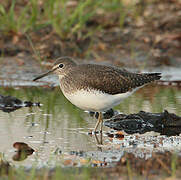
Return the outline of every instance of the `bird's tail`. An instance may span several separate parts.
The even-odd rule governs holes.
[[[143,76],[145,80],[145,81],[150,82],[157,80],[159,80],[161,77],[161,73],[144,73]]]
[[[161,73],[144,73],[142,74],[137,74],[137,76],[136,76],[131,80],[133,80],[132,83],[132,88],[139,87],[151,82],[156,81],[154,80],[159,80],[161,77]]]

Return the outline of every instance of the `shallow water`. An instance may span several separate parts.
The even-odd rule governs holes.
[[[152,152],[162,151],[169,150],[167,151],[175,150],[179,152],[181,149],[181,136],[171,137],[160,136],[157,134],[151,132],[143,135],[127,135],[123,138],[109,138],[104,134],[109,131],[115,133],[115,132],[104,126],[103,145],[98,146],[94,135],[91,136],[87,134],[95,127],[96,120],[87,113],[79,109],[66,100],[59,89],[59,88],[50,89],[42,88],[0,88],[0,94],[14,96],[22,100],[27,101],[40,102],[44,105],[40,108],[39,107],[29,108],[23,108],[11,113],[0,112],[0,153],[3,153],[5,159],[9,161],[14,165],[22,165],[28,167],[36,163],[40,166],[54,166],[56,163],[64,166],[72,166],[76,164],[64,160],[70,159],[76,162],[77,167],[88,161],[80,161],[80,158],[97,160],[101,162],[111,163],[118,160],[125,152],[130,152],[144,158],[149,158]],[[171,112],[181,116],[181,92],[178,87],[149,85],[141,89],[125,100],[118,106],[113,109],[115,109],[126,114],[131,113],[136,113],[142,110],[150,112],[161,112],[165,109]],[[24,142],[26,143],[35,150],[35,152],[22,161],[14,161],[13,158],[16,150],[12,147],[15,142]]]

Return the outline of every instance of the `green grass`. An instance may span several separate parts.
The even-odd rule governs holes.
[[[42,60],[42,59],[38,50],[36,50],[34,45],[31,39],[28,34],[25,34],[26,37],[31,47],[36,58],[39,62],[40,64]]]
[[[38,10],[38,5],[36,0],[30,0],[26,6],[25,7],[21,7],[20,11],[18,11],[15,9],[16,5],[16,0],[12,0],[9,8],[7,8],[1,4],[0,5],[0,23],[1,25],[0,30],[5,33],[10,33],[23,34],[29,30],[32,29],[34,29],[35,25],[36,24],[38,20],[37,21],[39,11]]]
[[[26,168],[22,167],[17,168],[9,167],[9,169],[8,174],[5,169],[4,172],[1,168],[0,175],[0,179],[8,179],[25,180],[23,179],[32,180],[55,180],[73,180],[77,179],[82,180],[87,180],[92,179],[91,176],[95,173],[96,169],[86,167],[80,168],[62,168],[57,166],[54,170],[46,169],[48,168],[40,169],[36,169],[36,167],[34,167],[30,170],[26,170]],[[106,179],[105,177],[101,177],[101,179]]]
[[[62,39],[72,38],[76,34],[80,38],[85,38],[93,34],[102,27],[104,27],[107,23],[111,23],[112,19],[110,17],[108,22],[100,20],[99,24],[93,27],[87,27],[87,23],[94,19],[95,20],[108,15],[117,16],[118,18],[118,26],[122,27],[124,23],[126,17],[132,10],[136,8],[136,5],[125,5],[119,0],[111,0],[113,1],[105,0],[85,0],[73,1],[78,3],[73,6],[68,5],[69,0],[46,0],[42,3],[38,0],[29,0],[25,5],[20,5],[18,0],[10,0],[0,5],[0,31],[7,33],[13,33],[22,35],[30,31],[34,31],[40,28],[50,25],[53,29],[60,37]]]
[[[174,177],[176,176],[177,165],[178,155],[174,153],[172,156],[171,163],[171,176]]]
[[[77,4],[76,8],[68,9],[66,5],[66,1],[52,0],[54,1],[47,1],[45,4],[45,14],[49,22],[52,26],[56,33],[62,38],[71,38],[69,37],[73,35],[72,34],[76,33],[84,29],[87,21],[92,17],[95,15],[97,8],[102,4],[103,0],[96,1],[88,0],[82,0]]]
[[[176,179],[180,177],[180,172],[175,170],[179,170],[179,167],[176,167],[176,155],[175,154],[171,163],[172,174],[171,175],[167,174],[166,176],[164,169],[160,169],[160,173],[158,174],[150,174],[148,175],[144,174],[140,174],[136,169],[132,168],[129,161],[127,161],[126,166],[127,167],[123,166],[121,171],[115,169],[113,172],[113,168],[103,168],[105,169],[87,167],[75,168],[63,168],[59,166],[55,167],[56,168],[49,170],[51,169],[45,168],[39,169],[35,166],[28,170],[25,168],[20,166],[19,168],[9,167],[9,168],[8,174],[5,168],[3,171],[4,165],[3,169],[1,166],[0,177],[0,179],[7,180],[9,179],[24,180],[24,179],[29,180],[76,180],[74,179],[81,180],[86,180],[97,179],[106,180],[111,178],[122,179],[150,179],[151,176],[154,179],[165,179],[166,177],[169,179]],[[127,173],[126,171],[127,168]],[[119,172],[119,177],[118,175]]]
[[[40,62],[42,61],[40,54],[35,48],[30,38],[35,37],[31,32],[36,32],[46,27],[51,35],[51,33],[56,35],[57,39],[63,44],[64,42],[72,42],[70,46],[73,52],[87,57],[91,55],[94,40],[98,39],[96,35],[103,31],[103,30],[107,31],[110,27],[124,28],[125,22],[128,16],[135,20],[140,14],[138,10],[138,4],[129,4],[124,1],[116,0],[77,0],[73,1],[67,0],[43,0],[45,1],[35,0],[24,1],[18,0],[8,0],[6,1],[0,0],[4,3],[0,3],[0,33],[5,36],[10,36],[14,40],[19,39],[26,36],[27,40],[32,48],[37,60]],[[85,43],[85,49],[78,46],[84,44],[84,40],[86,42],[87,39],[89,43]],[[39,35],[41,39],[43,35],[42,36],[41,33]],[[70,47],[65,43],[66,47]],[[73,2],[74,4],[69,4]]]

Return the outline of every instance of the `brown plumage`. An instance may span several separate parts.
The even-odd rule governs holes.
[[[112,95],[122,93],[133,90],[135,88],[142,86],[155,80],[159,80],[161,78],[161,74],[159,73],[143,73],[141,74],[129,72],[123,69],[120,69],[115,67],[102,65],[92,64],[85,64],[75,65],[74,63],[74,65],[65,75],[61,80],[61,82],[60,82],[64,88],[66,92],[70,91],[72,92],[78,90],[85,89],[89,90],[93,89],[101,91]],[[60,62],[61,61],[57,62],[56,63],[56,64]]]

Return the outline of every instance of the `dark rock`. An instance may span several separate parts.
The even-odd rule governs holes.
[[[104,125],[114,129],[117,130],[123,130],[127,133],[129,134],[138,133],[142,134],[148,132],[153,131],[161,133],[163,135],[171,136],[175,135],[179,135],[181,132],[181,117],[178,116],[165,110],[163,113],[151,113],[142,111],[138,112],[140,113],[127,115],[125,114],[120,114],[113,117],[111,119],[104,122]]]
[[[8,113],[16,110],[23,107],[41,106],[42,105],[38,102],[39,103],[35,103],[28,101],[23,102],[15,97],[10,96],[6,96],[0,95],[0,110],[2,110],[4,112],[8,112]]]

